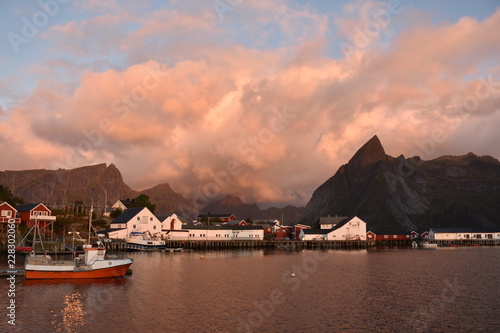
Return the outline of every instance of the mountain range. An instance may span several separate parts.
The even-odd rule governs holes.
[[[387,155],[378,137],[374,136],[355,153],[348,163],[341,166],[334,175],[317,188],[305,208],[292,206],[277,208],[260,209],[257,205],[244,203],[237,196],[226,196],[210,203],[200,211],[191,200],[174,191],[167,182],[142,191],[133,190],[124,182],[121,173],[115,165],[99,164],[72,169],[4,171],[0,172],[0,184],[10,188],[11,192],[26,202],[65,203],[69,204],[80,201],[89,206],[91,202],[99,210],[103,210],[105,201],[108,208],[119,199],[132,198],[145,193],[156,206],[156,214],[168,214],[175,213],[186,222],[190,221],[200,213],[232,213],[239,219],[280,219],[286,224],[301,223],[317,227],[320,216],[357,216],[367,222],[368,229],[378,233],[399,233],[414,230],[421,232],[432,227],[500,227],[500,161],[490,156],[478,156],[472,153],[461,156],[444,156],[431,160],[422,160],[418,156],[406,158],[402,155],[396,158]]]
[[[406,159],[402,154],[396,158],[387,155],[378,137],[374,136],[356,152],[347,164],[341,166],[335,174],[315,190],[304,211],[301,222],[316,225],[319,217],[331,215],[350,216],[356,215],[365,221],[369,229],[378,233],[399,233],[414,230],[421,232],[432,227],[485,227],[500,226],[500,162],[491,156],[478,156],[472,153],[461,156],[443,156],[432,160],[424,161],[417,156]]]
[[[64,203],[71,204],[77,202],[82,202],[86,205],[93,204],[97,211],[103,211],[105,201],[108,208],[120,199],[134,198],[141,194],[145,194],[149,196],[151,202],[156,205],[156,214],[168,214],[175,213],[184,221],[188,222],[193,220],[200,212],[195,206],[192,199],[186,198],[180,194],[175,192],[167,182],[142,191],[133,190],[125,183],[119,170],[114,164],[107,165],[103,163],[99,164],[72,169],[48,170],[44,169],[15,171],[9,170],[0,172],[0,184],[10,188],[11,192],[28,203],[40,202],[47,203]],[[245,204],[238,197],[229,196],[209,203],[207,207],[203,208],[203,212],[218,213],[232,213],[239,219],[286,219],[290,224],[302,216],[303,208],[289,206],[282,208],[269,208],[263,211],[255,204]]]
[[[107,165],[103,163],[99,164],[72,169],[47,170],[46,169],[13,171],[9,170],[0,172],[0,184],[9,187],[13,194],[20,197],[26,202],[63,203],[71,204],[80,201],[87,205],[93,204],[97,211],[103,211],[105,201],[108,208],[120,199],[134,198],[141,194],[145,194],[149,196],[152,203],[156,204],[156,212],[160,214],[167,213],[176,213],[187,221],[198,214],[192,201],[173,191],[168,183],[160,184],[143,191],[136,191],[130,188],[123,180],[121,173],[114,164]]]

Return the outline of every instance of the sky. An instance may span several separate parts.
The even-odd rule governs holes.
[[[500,3],[495,0],[469,1],[455,0],[431,1],[401,0],[381,1],[167,0],[159,1],[79,0],[45,0],[37,1],[3,1],[0,5],[0,170],[69,169],[100,163],[115,163],[129,186],[139,191],[161,183],[169,183],[173,189],[200,204],[229,193],[261,206],[306,205],[315,189],[335,173],[368,140],[377,134],[389,156],[419,156],[426,161],[442,155],[478,154],[500,158]]]

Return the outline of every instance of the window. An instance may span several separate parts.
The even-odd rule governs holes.
[[[136,229],[136,225],[133,225],[133,229]]]
[[[156,230],[156,225],[154,225],[153,228],[154,229]]]
[[[150,217],[150,221],[153,221],[153,219],[154,218]]]
[[[137,216],[137,220],[140,220],[140,218],[141,217]]]
[[[1,212],[1,216],[9,217],[12,216],[12,211],[8,210],[2,210]]]

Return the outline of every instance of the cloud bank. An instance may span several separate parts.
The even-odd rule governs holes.
[[[0,147],[4,154],[2,169],[69,168],[103,162],[116,164],[132,188],[143,189],[167,181],[177,191],[202,201],[224,194],[239,195],[244,201],[265,204],[306,204],[315,188],[336,172],[364,142],[377,133],[389,155],[416,155],[429,159],[445,154],[464,154],[470,151],[500,157],[499,135],[500,77],[498,58],[500,51],[500,10],[481,20],[466,16],[454,22],[432,23],[420,12],[409,6],[393,7],[393,14],[386,3],[368,1],[345,5],[342,13],[322,13],[315,7],[263,0],[241,3],[222,13],[205,1],[194,9],[174,0],[168,7],[144,8],[134,3],[82,2],[72,9],[85,14],[84,18],[54,25],[44,31],[41,39],[53,47],[53,54],[27,68],[37,80],[28,94],[15,95],[0,110]],[[13,93],[4,76],[0,84]]]

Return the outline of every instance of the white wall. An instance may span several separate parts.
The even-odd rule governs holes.
[[[125,228],[125,231],[121,231],[119,234],[119,237],[113,232],[114,237],[109,234],[108,238],[124,238],[131,232],[150,232],[152,236],[157,235],[161,235],[161,229],[162,225],[158,218],[146,207],[134,216],[126,223],[111,223],[111,228]],[[126,236],[122,236],[124,232]]]
[[[264,236],[264,229],[247,230],[219,229],[183,229],[188,231],[176,231],[164,232],[165,238],[171,240],[195,240],[205,241],[244,240],[262,240]]]
[[[366,240],[366,223],[356,216],[353,218],[342,227],[327,234],[327,240]]]
[[[326,234],[305,234],[302,229],[299,235],[299,238],[302,240],[324,240],[326,236]]]
[[[175,213],[166,218],[162,221],[162,230],[171,230],[171,222],[174,221],[174,226],[173,230],[181,230],[182,228],[182,222]]]
[[[343,226],[337,229],[326,234],[306,234],[301,231],[300,235],[300,239],[305,240],[339,240],[366,240],[366,223],[357,217],[353,217],[352,219]]]

